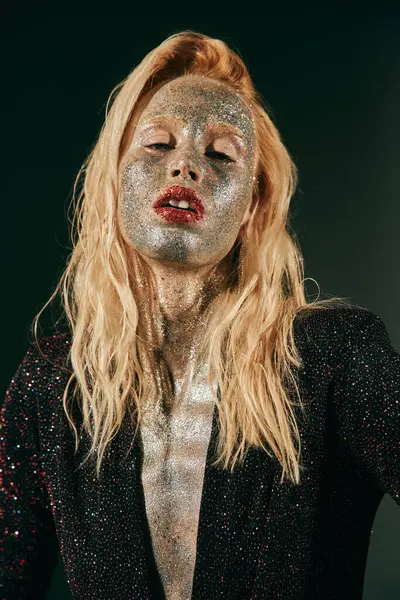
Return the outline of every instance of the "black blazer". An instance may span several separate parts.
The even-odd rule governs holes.
[[[373,520],[383,495],[388,492],[400,506],[400,356],[393,347],[382,319],[365,308],[334,308],[295,319],[295,338],[305,363],[299,373],[300,391],[307,410],[304,417],[298,412],[303,467],[301,486],[279,482],[282,468],[262,450],[251,448],[242,467],[236,467],[234,473],[211,467],[218,425],[215,409],[211,441],[209,445],[200,514],[192,600],[268,600],[361,600],[365,567]],[[96,481],[90,466],[76,470],[90,445],[86,437],[74,457],[74,439],[62,409],[61,395],[72,368],[66,358],[70,345],[69,334],[60,333],[39,342],[47,358],[41,357],[34,343],[29,348],[8,387],[1,415],[0,463],[2,482],[0,505],[0,599],[44,598],[59,548],[73,599],[80,600],[147,600],[163,597],[152,552],[140,476],[142,450],[137,440],[131,453],[126,456],[132,437],[132,427],[126,418],[118,435],[112,440],[101,481]]]

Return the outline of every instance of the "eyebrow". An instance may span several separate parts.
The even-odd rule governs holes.
[[[185,121],[182,119],[178,117],[176,117],[172,115],[152,115],[154,116],[150,116],[141,124],[140,128],[146,128],[151,126],[152,125],[159,125],[166,121],[171,121],[171,120],[177,124],[184,125]]]
[[[232,134],[242,139],[245,139],[245,134],[241,129],[234,125],[230,123],[218,121],[219,122],[212,121],[207,124],[206,130],[208,131],[211,129],[218,133],[223,134]]]

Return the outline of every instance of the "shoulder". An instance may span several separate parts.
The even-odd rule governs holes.
[[[353,306],[334,305],[321,309],[306,308],[297,315],[295,321],[298,326],[310,330],[322,327],[330,331],[333,327],[343,330],[348,330],[363,324],[368,323],[375,319],[380,319],[380,317],[367,308],[359,306]]]
[[[306,344],[335,353],[358,344],[370,345],[374,344],[383,345],[390,343],[390,339],[385,325],[381,317],[365,307],[339,305],[320,310],[308,309],[296,316],[294,324],[294,331],[300,346]]]
[[[27,355],[32,360],[38,360],[51,366],[58,368],[64,368],[68,369],[69,361],[69,353],[71,345],[71,334],[68,332],[58,332],[52,335],[42,337],[37,340],[30,342],[30,347],[28,348]]]
[[[40,338],[36,341],[31,341],[20,362],[7,388],[2,408],[3,416],[18,414],[22,411],[24,415],[35,416],[38,406],[46,407],[46,399],[51,396],[50,392],[56,389],[67,379],[71,372],[68,364],[69,338],[68,334],[59,333],[54,335]]]

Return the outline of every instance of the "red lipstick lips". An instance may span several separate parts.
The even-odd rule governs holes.
[[[200,197],[194,189],[177,185],[173,185],[165,189],[156,200],[153,205],[154,210],[163,217],[167,221],[187,223],[192,222],[196,222],[202,219],[204,214],[204,206]],[[189,207],[187,209],[175,207],[168,205],[170,198],[178,201],[183,200],[189,203]]]

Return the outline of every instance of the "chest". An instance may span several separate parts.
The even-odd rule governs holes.
[[[174,410],[164,411],[161,402],[151,402],[145,409],[141,426],[141,437],[143,452],[143,458],[141,476],[145,500],[147,518],[151,535],[154,557],[165,592],[167,600],[185,600],[190,599],[196,558],[196,549],[199,514],[203,487],[206,458],[211,433],[214,404],[207,386],[196,384],[189,388],[183,401]]]

